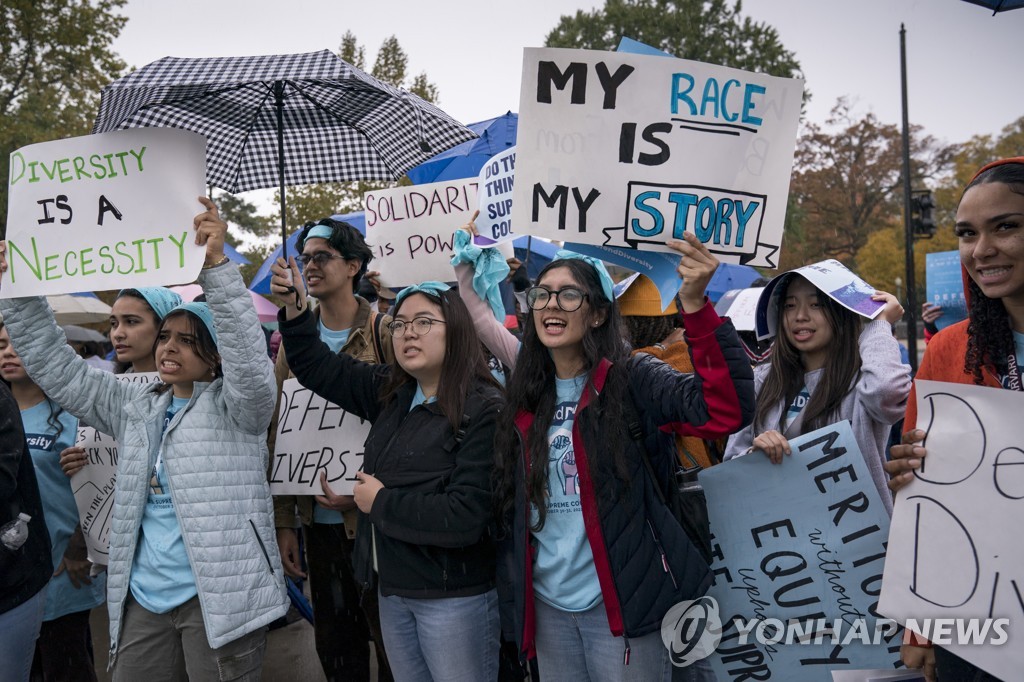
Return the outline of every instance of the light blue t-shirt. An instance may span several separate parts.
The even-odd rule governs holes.
[[[318,330],[320,338],[330,349],[334,353],[339,353],[348,341],[351,329],[338,331],[327,328],[322,321],[318,319]],[[325,524],[336,525],[345,522],[342,513],[336,510],[323,508],[318,504],[314,504],[313,521],[319,524]]]
[[[548,432],[549,451],[548,495],[544,528],[533,535],[538,545],[533,573],[535,595],[545,602],[564,611],[579,612],[593,608],[602,598],[600,585],[585,527],[579,493],[579,482],[571,436],[577,406],[586,380],[585,375],[572,379],[556,379],[556,401],[555,414]],[[537,512],[533,509],[531,522],[536,522]]]
[[[410,405],[410,412],[416,407],[422,404],[427,404],[436,402],[436,396],[432,396],[428,399],[425,395],[419,383],[418,384]]]
[[[162,614],[182,605],[197,594],[197,588],[168,485],[167,475],[160,452],[151,475],[147,500],[143,514],[139,539],[130,579],[131,592],[139,604],[152,613]],[[165,415],[163,429],[165,430],[175,415],[188,404],[189,399],[174,397]]]
[[[59,459],[62,450],[73,445],[76,439],[78,423],[77,419],[65,411],[60,411],[57,420],[63,429],[56,439],[57,428],[48,423],[53,405],[54,412],[59,409],[53,402],[44,401],[21,412],[27,442],[35,471],[47,529],[51,544],[51,554],[54,570],[60,566],[72,535],[79,524],[79,516],[70,480],[61,469]],[[73,613],[89,610],[103,603],[105,598],[105,572],[91,579],[93,584],[75,589],[66,571],[50,580],[47,589],[43,621],[49,621]]]
[[[810,396],[805,385],[797,395],[792,403],[787,410],[785,418],[784,431],[793,423],[809,401]]]

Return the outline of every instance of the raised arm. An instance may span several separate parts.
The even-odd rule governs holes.
[[[266,432],[274,412],[276,400],[272,363],[266,353],[264,335],[250,295],[237,268],[224,254],[224,237],[227,227],[212,201],[202,196],[199,200],[207,210],[195,217],[196,242],[207,246],[205,264],[197,280],[203,289],[214,320],[223,373],[223,394],[228,415],[245,432],[256,434]]]
[[[875,320],[866,324],[859,338],[859,349],[861,357],[861,370],[856,386],[857,398],[871,417],[878,422],[891,425],[903,417],[912,385],[910,367],[902,363],[899,344],[891,332],[891,324],[902,317],[903,309],[892,294],[880,293],[873,298],[886,301],[886,306]]]

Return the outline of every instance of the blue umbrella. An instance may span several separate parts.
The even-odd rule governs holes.
[[[559,247],[546,240],[536,237],[531,239],[527,236],[520,236],[513,241],[514,256],[527,265],[527,273],[532,281],[536,281],[540,272],[554,257]]]
[[[1024,8],[1024,0],[964,0],[964,1],[984,7],[993,10],[993,15],[999,12],[1017,9]]]
[[[278,246],[274,251],[263,263],[255,275],[250,285],[249,290],[255,293],[266,295],[270,295],[271,266],[283,253],[282,246]],[[365,222],[364,213],[362,211],[352,213],[335,215],[331,216],[333,219],[349,223],[365,236]],[[288,253],[293,254],[297,253],[296,242],[298,237],[302,230],[298,229],[287,238]]]
[[[725,292],[735,289],[745,289],[754,281],[762,276],[759,272],[750,266],[725,263],[720,263],[706,290],[707,295],[712,302],[717,302]]]
[[[229,244],[225,243],[224,248],[225,255],[232,261],[241,265],[245,265],[251,263],[248,259]]]
[[[516,144],[518,115],[507,111],[505,115],[466,126],[480,137],[479,138],[462,143],[435,156],[408,171],[407,175],[414,184],[420,184],[475,177],[490,158]]]

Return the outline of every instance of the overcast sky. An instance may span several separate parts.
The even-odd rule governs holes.
[[[440,107],[465,124],[517,111],[523,47],[539,47],[561,16],[598,5],[592,0],[519,0],[499,3],[486,0],[363,0],[355,3],[350,0],[176,0],[172,2],[129,0],[124,11],[129,21],[113,47],[130,66],[139,67],[165,56],[198,57],[304,52],[338,48],[342,34],[350,29],[367,48],[368,69],[381,42],[393,33],[409,55],[411,74],[425,71],[440,90]],[[855,104],[855,113],[872,112],[886,123],[900,124],[899,28],[902,21],[907,29],[910,120],[945,142],[962,142],[977,134],[994,134],[1024,114],[1024,9],[994,15],[984,8],[958,0],[744,0],[743,15],[776,26],[784,45],[797,54],[813,97],[806,114],[810,121],[823,122],[839,97],[848,96]]]

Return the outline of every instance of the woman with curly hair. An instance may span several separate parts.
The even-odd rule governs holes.
[[[1024,156],[996,161],[983,167],[966,187],[957,210],[955,231],[958,239],[969,312],[969,318],[934,335],[927,348],[916,378],[955,383],[972,384],[1023,391],[1019,366],[1024,362]],[[941,680],[975,680],[983,682],[997,679],[951,653],[913,636],[908,629],[902,657],[908,667],[924,667],[929,680],[936,672]],[[902,443],[891,449],[892,460],[885,467],[891,476],[889,487],[895,491],[909,483],[927,452],[920,444],[927,434],[916,427],[916,400],[913,392],[908,403]]]

